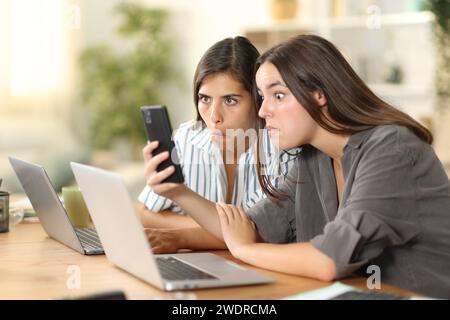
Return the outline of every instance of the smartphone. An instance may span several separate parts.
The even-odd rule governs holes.
[[[175,168],[175,172],[162,182],[183,183],[184,179],[177,152],[175,148],[175,145],[172,139],[172,130],[167,110],[165,106],[144,106],[140,108],[143,118],[149,141],[151,142],[155,141],[159,141],[159,145],[157,149],[153,150],[152,155],[154,156],[165,151],[169,151],[170,155],[168,159],[163,162],[158,166],[157,171],[161,171],[173,165]]]

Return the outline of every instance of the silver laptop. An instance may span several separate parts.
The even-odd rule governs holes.
[[[45,231],[50,237],[75,250],[83,254],[92,255],[105,254],[96,230],[92,228],[74,228],[70,221],[65,209],[53,187],[48,175],[43,167],[29,162],[11,157],[8,158],[10,162],[41,223]]]
[[[184,253],[157,255],[153,254],[148,240],[145,234],[137,212],[120,175],[111,172],[72,162],[71,166],[75,177],[81,190],[105,250],[106,255],[110,261],[122,269],[143,280],[157,287],[167,291],[198,288],[217,287],[257,284],[273,282],[272,278],[245,268],[216,255],[208,253]]]

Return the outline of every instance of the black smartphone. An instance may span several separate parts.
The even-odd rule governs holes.
[[[142,106],[141,110],[149,141],[159,141],[159,147],[152,152],[153,156],[165,151],[169,151],[170,155],[168,159],[164,161],[158,166],[157,171],[161,171],[172,165],[175,167],[175,172],[162,182],[183,183],[184,179],[179,160],[175,145],[172,139],[172,130],[167,110],[165,106]]]

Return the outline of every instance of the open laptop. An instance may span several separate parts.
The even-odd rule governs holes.
[[[137,212],[126,188],[121,176],[115,173],[72,162],[71,166],[104,247],[106,255],[111,262],[135,276],[157,287],[167,291],[198,288],[217,287],[258,284],[273,282],[272,278],[245,268],[216,255],[208,253],[184,253],[157,255],[153,254],[148,240],[145,234]]]
[[[105,254],[95,229],[91,228],[76,228],[72,225],[63,205],[54,189],[45,169],[41,166],[22,160],[11,157],[8,158],[10,162],[41,223],[45,231],[50,237],[79,252],[86,255],[92,255]]]

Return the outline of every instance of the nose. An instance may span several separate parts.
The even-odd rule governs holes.
[[[259,117],[264,119],[270,115],[268,104],[266,101],[267,100],[263,100],[261,104],[261,106],[258,112],[258,115]]]
[[[211,105],[211,109],[210,118],[211,122],[215,124],[222,123],[223,121],[223,117],[219,106],[218,103],[214,103]]]

